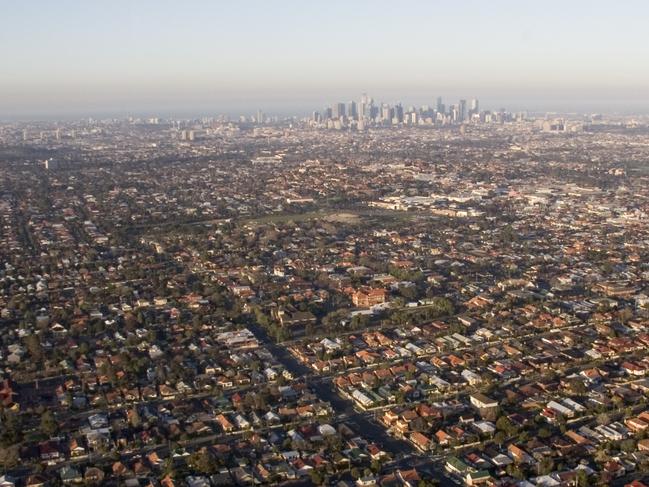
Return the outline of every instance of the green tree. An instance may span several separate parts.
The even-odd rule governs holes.
[[[625,439],[627,440],[623,440],[620,444],[620,448],[623,452],[627,453],[630,453],[636,450],[636,444],[634,440],[632,439]]]
[[[554,463],[552,459],[550,458],[544,458],[538,463],[537,467],[537,471],[538,475],[546,475],[550,473],[554,470]]]
[[[543,427],[539,429],[538,434],[539,438],[545,439],[550,437],[552,434],[550,430],[547,428]]]
[[[577,470],[576,478],[577,484],[578,487],[587,487],[589,484],[589,478],[587,473],[584,469],[581,469]]]
[[[20,418],[16,415],[11,413],[5,413],[0,424],[0,446],[5,447],[13,446],[22,441],[22,427],[20,422]]]
[[[42,432],[46,435],[50,437],[55,435],[59,431],[59,426],[53,414],[50,410],[47,410],[42,413],[41,418],[40,427]]]
[[[188,457],[187,464],[193,469],[197,472],[205,474],[211,474],[215,473],[218,469],[218,464],[212,456],[207,450],[203,449],[194,453]]]
[[[12,468],[16,466],[20,460],[19,449],[17,445],[13,445],[5,448],[0,448],[0,463],[3,467],[4,471],[5,470]]]
[[[41,341],[38,335],[34,334],[28,336],[25,340],[25,344],[28,351],[30,355],[34,362],[39,362],[43,359],[44,355],[42,346]]]
[[[311,480],[314,485],[318,486],[323,484],[324,480],[322,474],[318,471],[314,469],[315,470],[311,470],[310,475]]]
[[[520,467],[520,466],[513,464],[509,464],[506,468],[507,473],[512,477],[516,479],[521,480],[525,478],[525,475],[523,471]]]
[[[505,440],[505,435],[503,431],[498,431],[494,436],[494,442],[501,448]]]

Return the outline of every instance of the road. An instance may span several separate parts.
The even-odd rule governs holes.
[[[384,466],[388,472],[398,468],[403,469],[415,468],[429,476],[438,480],[441,486],[448,487],[458,485],[447,477],[443,469],[443,456],[422,455],[407,441],[393,437],[386,431],[384,427],[373,420],[371,413],[357,411],[351,401],[342,397],[336,392],[330,377],[315,375],[312,369],[298,362],[286,348],[273,342],[263,328],[255,324],[247,326],[255,336],[294,377],[302,377],[321,400],[328,402],[334,410],[336,421],[344,422],[350,425],[366,439],[375,443],[395,459]]]

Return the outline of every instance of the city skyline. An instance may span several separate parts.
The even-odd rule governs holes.
[[[223,8],[217,3],[195,1],[183,7],[167,2],[114,2],[109,6],[69,1],[60,3],[38,2],[7,6],[0,24],[1,48],[5,68],[0,76],[0,115],[1,119],[161,113],[192,114],[255,112],[259,106],[271,113],[304,115],[332,99],[348,99],[351,93],[371,92],[381,99],[398,99],[405,104],[425,104],[442,92],[446,98],[479,97],[486,106],[535,111],[594,111],[632,113],[649,113],[649,67],[640,61],[649,57],[649,48],[641,36],[648,6],[636,0],[613,6],[610,2],[548,2],[533,6],[504,1],[482,3],[411,2],[407,9],[384,2],[329,3],[315,6],[283,1],[270,6],[255,1]]]

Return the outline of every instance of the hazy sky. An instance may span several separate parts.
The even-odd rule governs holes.
[[[630,110],[649,112],[649,0],[537,0],[457,0],[453,1],[311,0],[0,0],[0,117],[119,113],[197,114],[250,112],[259,107],[270,113],[276,111],[305,113],[324,104],[356,98],[365,90],[378,100],[429,103],[439,94],[454,103],[458,97],[480,97],[482,106],[537,109]]]

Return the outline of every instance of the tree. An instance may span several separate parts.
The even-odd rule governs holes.
[[[363,314],[357,314],[352,317],[351,324],[352,329],[360,329],[364,328],[368,325],[370,320],[368,316]]]
[[[553,435],[552,434],[550,430],[544,427],[543,427],[539,429],[538,434],[539,437],[544,439],[548,438]]]
[[[605,413],[602,413],[597,416],[596,420],[599,425],[605,425],[610,424],[611,420],[609,415]]]
[[[501,448],[505,440],[505,435],[503,431],[498,431],[494,436],[494,442]]]
[[[623,309],[619,312],[619,318],[620,320],[623,324],[630,320],[633,316],[633,311],[629,308],[628,307]]]
[[[620,444],[620,448],[623,452],[627,453],[630,453],[636,450],[636,444],[634,440],[632,439],[625,439],[627,440],[623,440]]]
[[[4,416],[0,422],[0,446],[5,447],[13,446],[22,441],[22,428],[19,417],[17,415],[9,413],[5,413]]]
[[[211,474],[215,473],[218,469],[218,464],[209,452],[204,449],[202,449],[189,456],[187,463],[191,468],[200,473],[207,474]]]
[[[315,470],[311,470],[310,475],[311,480],[314,485],[318,486],[323,484],[324,480],[322,474],[318,471],[314,469]]]
[[[44,355],[42,346],[41,341],[38,335],[33,334],[26,337],[25,344],[27,349],[34,362],[39,362],[43,359]]]
[[[399,293],[406,299],[410,301],[412,301],[416,299],[419,293],[416,286],[410,285],[406,286],[401,286],[399,289]]]
[[[577,470],[576,478],[577,484],[578,487],[587,487],[589,484],[589,480],[587,472],[583,469],[578,469],[580,470]]]
[[[509,464],[506,468],[507,473],[514,478],[517,479],[521,480],[525,478],[525,475],[523,471],[520,467],[520,466],[513,464]]]
[[[502,242],[506,244],[510,244],[513,242],[517,241],[518,237],[515,231],[512,226],[508,224],[501,229],[500,234],[500,238]]]
[[[436,317],[452,315],[455,311],[453,304],[449,299],[442,297],[434,297],[430,305],[433,312],[438,316]]]
[[[538,469],[537,471],[538,475],[546,475],[553,471],[554,469],[554,463],[552,459],[550,458],[543,458],[538,464]]]
[[[518,432],[518,428],[513,424],[509,418],[505,416],[501,416],[496,422],[496,426],[498,430],[504,432],[507,436],[512,436]]]
[[[40,427],[42,432],[49,437],[54,436],[58,432],[59,426],[55,419],[54,414],[49,410],[47,410],[42,413]]]
[[[18,445],[8,447],[4,448],[0,448],[0,463],[3,467],[4,471],[5,470],[12,468],[16,466],[20,460]]]
[[[166,477],[174,477],[175,475],[175,469],[174,460],[172,455],[170,455],[165,461],[163,468],[163,475]]]

